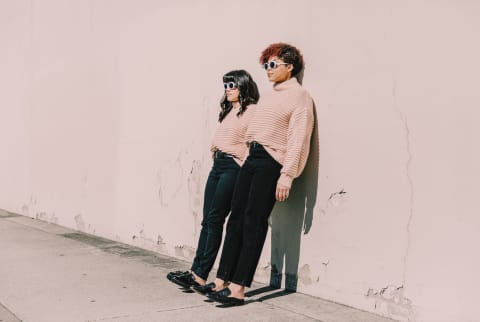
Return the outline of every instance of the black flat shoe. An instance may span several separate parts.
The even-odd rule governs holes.
[[[244,299],[239,299],[234,297],[230,297],[228,296],[232,294],[231,293],[230,289],[226,288],[225,289],[220,291],[207,294],[207,297],[217,302],[221,303],[226,305],[222,307],[238,306],[242,305],[245,303]]]
[[[174,277],[176,276],[189,274],[191,272],[187,271],[176,271],[172,272],[169,272],[167,275],[167,279],[170,280]]]
[[[173,276],[171,279],[172,282],[183,287],[187,289],[189,289],[193,286],[201,286],[195,280],[193,274],[189,273],[188,274]]]
[[[226,288],[224,289],[223,289],[219,291],[214,291],[210,293],[207,293],[206,295],[207,299],[204,301],[209,302],[215,302],[217,297],[219,293],[224,292]]]
[[[213,289],[214,289],[216,285],[213,282],[205,285],[193,286],[193,290],[203,295],[206,295],[214,292]]]

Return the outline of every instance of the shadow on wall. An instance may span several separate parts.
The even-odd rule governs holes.
[[[306,234],[309,232],[313,221],[313,211],[316,201],[318,181],[319,155],[319,145],[318,126],[316,109],[314,103],[314,127],[311,140],[309,156],[304,170],[301,176],[294,180],[288,201],[283,203],[277,202],[273,210],[270,218],[271,222],[271,267],[270,286],[276,288],[280,288],[282,284],[283,271],[285,271],[285,289],[289,291],[297,291],[299,255],[302,231]]]

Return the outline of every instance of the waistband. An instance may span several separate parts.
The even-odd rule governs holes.
[[[216,150],[214,153],[214,158],[235,158],[235,156],[231,154],[225,153],[220,150]]]
[[[264,149],[263,145],[259,143],[256,141],[252,141],[250,142],[249,143],[249,149],[251,150],[255,149],[259,149],[264,150]]]
[[[248,158],[259,159],[268,159],[275,163],[279,164],[265,148],[264,146],[256,141],[251,141],[249,144],[249,154]]]

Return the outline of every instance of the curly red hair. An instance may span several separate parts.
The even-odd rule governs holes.
[[[304,64],[303,57],[300,51],[295,47],[291,45],[284,43],[275,43],[270,45],[262,51],[259,61],[262,64],[268,62],[269,58],[273,56],[276,56],[281,59],[286,63],[293,65],[292,76],[297,75],[302,69]]]

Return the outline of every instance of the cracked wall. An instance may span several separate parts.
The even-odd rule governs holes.
[[[292,16],[291,1],[281,0],[274,6],[253,1],[229,4],[214,0],[207,6],[200,2],[150,1],[47,1],[8,0],[0,2],[0,88],[4,88],[0,96],[0,208],[188,260],[194,256],[202,216],[203,188],[211,163],[209,144],[216,125],[219,100],[222,94],[221,77],[229,69],[246,68],[264,92],[270,85],[256,62],[260,52],[269,42],[288,41],[302,49],[307,63],[302,83],[311,93],[316,105],[315,155],[306,168],[307,176],[297,179],[289,202],[275,206],[256,279],[405,321],[474,321],[480,314],[475,301],[480,284],[480,261],[476,255],[479,225],[477,198],[480,154],[477,145],[480,95],[478,89],[480,47],[476,43],[480,5],[471,1],[442,2],[420,1],[297,1]],[[231,12],[250,18],[242,28],[249,41],[228,41]],[[270,17],[289,22],[270,28],[264,27]]]

